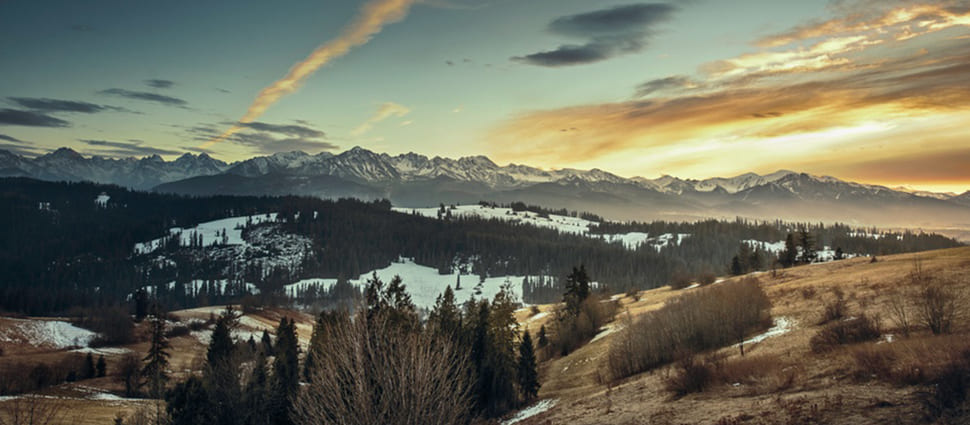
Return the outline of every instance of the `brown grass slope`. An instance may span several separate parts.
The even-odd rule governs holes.
[[[933,415],[926,406],[931,405],[930,371],[970,350],[970,330],[965,316],[955,325],[951,336],[934,336],[919,328],[906,340],[891,319],[890,294],[907,284],[917,259],[926,273],[959,288],[964,295],[970,292],[970,247],[883,257],[874,262],[866,257],[756,274],[772,301],[772,316],[793,322],[792,330],[745,347],[746,356],[742,359],[736,346],[701,354],[697,360],[717,365],[716,379],[702,392],[675,399],[665,386],[677,373],[675,365],[619,380],[607,379],[605,362],[611,341],[623,333],[613,332],[564,357],[542,362],[540,398],[560,400],[551,410],[518,423],[525,424],[808,424],[812,423],[855,424],[967,423],[967,416],[959,417]],[[849,316],[864,314],[877,320],[884,335],[877,341],[837,347],[825,353],[813,353],[809,341],[820,331],[825,307],[833,302],[835,287],[844,292]],[[622,298],[620,314],[634,317],[662,307],[666,300],[686,291],[696,291],[704,288],[675,291],[667,287],[641,292],[640,299]],[[538,330],[541,320],[527,322],[530,331]],[[878,372],[892,369],[883,376]]]

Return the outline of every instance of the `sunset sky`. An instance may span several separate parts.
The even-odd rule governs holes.
[[[227,162],[282,151],[337,152],[356,146],[393,154],[409,152],[453,157],[484,154],[501,164],[512,162],[550,168],[600,168],[624,176],[703,178],[788,169],[871,183],[959,193],[970,190],[970,1],[717,1],[709,0],[658,2],[567,0],[334,0],[251,1],[9,0],[0,2],[0,148],[32,156],[64,145],[83,153],[119,157],[158,154],[170,159],[186,152],[206,152]]]

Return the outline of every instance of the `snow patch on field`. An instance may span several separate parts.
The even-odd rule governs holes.
[[[530,322],[541,319],[548,316],[550,314],[547,312],[541,312],[539,313],[534,315],[528,318],[529,323]]]
[[[382,269],[362,274],[356,279],[348,280],[351,284],[363,288],[374,272],[385,285],[396,276],[400,276],[415,305],[420,308],[432,309],[437,297],[450,285],[455,293],[455,302],[460,305],[472,297],[492,299],[506,282],[510,282],[510,291],[521,301],[523,276],[507,276],[486,278],[484,282],[480,283],[480,276],[472,274],[460,274],[461,289],[455,289],[458,273],[439,274],[437,269],[417,264],[410,259],[403,259]],[[328,289],[336,283],[336,279],[306,279],[285,286],[286,294],[295,294],[298,289],[304,289],[309,285],[319,285],[321,290]]]
[[[118,356],[134,352],[132,350],[127,348],[121,347],[101,347],[99,348],[85,347],[72,350],[70,351],[73,352],[85,354],[88,353],[99,355]]]
[[[97,335],[96,333],[73,325],[64,321],[51,321],[28,319],[5,319],[6,323],[0,330],[0,342],[7,342],[23,344],[32,346],[56,349],[63,349],[73,347],[86,347]]]
[[[223,244],[223,234],[225,234],[225,245],[248,245],[242,237],[242,228],[248,224],[253,225],[276,220],[276,213],[226,218],[198,224],[197,226],[189,228],[173,228],[169,229],[170,234],[178,234],[180,238],[180,246],[190,246],[194,237],[202,236],[202,245]],[[159,238],[148,242],[137,243],[134,248],[135,254],[145,254],[153,252],[160,248],[164,242],[165,238]]]
[[[744,341],[744,345],[758,343],[766,339],[784,334],[790,332],[794,326],[794,322],[790,319],[786,317],[777,317],[773,327],[761,334]]]
[[[477,205],[459,205],[453,209],[446,207],[452,217],[476,217],[486,219],[492,219],[556,230],[561,233],[578,235],[601,239],[609,243],[617,243],[628,249],[633,250],[643,245],[649,245],[658,251],[675,242],[678,246],[684,238],[690,234],[663,234],[652,237],[647,233],[639,232],[632,232],[621,234],[594,234],[589,231],[600,224],[596,222],[575,217],[550,214],[546,216],[530,211],[516,211],[506,208],[481,206]],[[393,210],[402,213],[419,215],[432,218],[439,218],[439,207],[429,208],[393,208]]]
[[[574,217],[551,214],[545,216],[529,211],[514,211],[510,208],[492,207],[481,206],[482,205],[458,205],[454,209],[446,208],[453,217],[477,217],[485,219],[494,219],[554,229],[562,233],[581,234],[586,234],[591,226],[597,226],[596,222]],[[421,215],[432,218],[438,218],[439,207],[429,208],[393,208],[393,210],[401,213]]]
[[[613,323],[605,326],[591,341],[591,343],[599,340],[607,336],[620,330],[622,327],[617,324]]]
[[[545,399],[547,400],[542,400],[531,406],[518,412],[515,416],[503,422],[502,425],[512,425],[537,415],[545,412],[549,410],[557,404],[558,399]]]

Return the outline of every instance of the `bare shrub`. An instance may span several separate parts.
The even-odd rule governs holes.
[[[685,355],[674,365],[674,372],[665,379],[665,386],[667,390],[672,392],[676,398],[692,393],[701,392],[711,384],[714,377],[714,371],[710,364],[700,361],[693,355]]]
[[[816,353],[828,352],[838,346],[874,340],[880,337],[881,333],[876,322],[878,321],[863,314],[856,317],[830,323],[818,331],[816,335],[811,338],[810,343],[812,351]]]
[[[716,275],[711,272],[703,272],[698,277],[698,282],[703,286],[713,284],[716,280]]]
[[[964,318],[967,305],[966,293],[954,278],[944,278],[925,269],[921,261],[917,258],[901,289],[893,292],[890,296],[888,306],[890,317],[894,325],[898,327],[904,335],[909,336],[911,329],[917,324],[923,325],[936,335],[951,333],[955,325]]]
[[[607,359],[607,365],[614,380],[658,367],[674,360],[673,353],[680,351],[698,352],[740,341],[753,331],[763,329],[770,325],[770,303],[756,278],[747,278],[740,281],[706,287],[669,300],[661,309],[643,315],[627,324],[613,340]]]
[[[0,402],[0,425],[51,425],[59,423],[64,423],[68,412],[63,400],[30,395],[15,398],[11,400]]]
[[[897,289],[892,291],[888,297],[888,304],[886,309],[888,312],[889,318],[895,328],[906,337],[910,336],[914,323],[914,308],[912,305],[911,298],[903,293],[902,291]]]
[[[819,323],[820,325],[843,319],[847,316],[848,308],[844,292],[839,288],[837,287],[832,289],[833,298],[827,302],[825,304],[822,318]]]
[[[358,314],[354,320],[343,321],[331,327],[328,340],[309,384],[303,387],[294,404],[293,418],[297,424],[376,424],[380,423],[409,424],[463,424],[468,419],[470,406],[470,385],[464,353],[458,353],[448,342],[418,333],[404,332],[382,319],[368,321],[366,314]]]
[[[558,309],[555,314],[555,318],[552,322],[552,337],[548,346],[549,354],[556,355],[565,355],[577,349],[594,337],[602,327],[614,319],[616,312],[616,303],[611,301],[603,302],[598,295],[592,294],[580,304],[578,315],[572,315],[565,309]]]
[[[670,286],[674,289],[677,290],[686,288],[691,285],[693,281],[690,275],[683,271],[677,271],[672,274]]]

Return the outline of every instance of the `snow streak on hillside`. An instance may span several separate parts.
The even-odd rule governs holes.
[[[460,274],[461,289],[455,290],[460,277],[457,273],[439,274],[437,269],[416,264],[410,259],[402,259],[401,262],[396,262],[385,268],[363,274],[355,279],[349,280],[349,283],[363,288],[374,272],[385,285],[396,276],[400,276],[415,305],[420,308],[432,309],[437,297],[450,285],[455,292],[456,303],[460,305],[472,297],[492,299],[506,282],[510,283],[510,291],[521,302],[523,276],[503,276],[486,278],[483,283],[478,275],[470,274]],[[316,285],[321,289],[329,288],[336,284],[337,279],[321,279],[316,278],[301,280],[285,287],[286,293],[293,298],[300,291]]]
[[[189,246],[192,242],[192,238],[201,236],[203,246],[216,244],[233,245],[248,245],[242,237],[242,229],[248,223],[253,225],[276,220],[276,213],[258,215],[227,218],[203,223],[191,228],[169,228],[170,234],[180,234],[180,246]],[[145,254],[153,252],[160,248],[164,242],[166,238],[159,238],[148,242],[137,243],[134,248],[135,254]]]
[[[80,328],[64,321],[52,321],[29,319],[22,319],[4,318],[0,327],[0,342],[8,342],[37,347],[56,349],[63,349],[73,347],[86,347],[98,335],[94,332]]]
[[[645,244],[649,245],[659,252],[663,248],[671,244],[679,245],[683,239],[690,236],[689,234],[664,234],[652,237],[648,233],[634,232],[622,234],[598,234],[590,233],[591,229],[599,226],[597,222],[574,217],[551,214],[544,215],[529,211],[514,211],[510,208],[506,208],[477,205],[459,205],[452,208],[446,206],[446,213],[454,217],[474,217],[500,220],[518,224],[525,224],[543,228],[553,229],[561,233],[581,235],[593,238],[600,238],[611,243],[619,243],[628,249],[634,250]],[[432,218],[441,218],[439,207],[429,208],[392,208],[398,212],[419,215]]]

